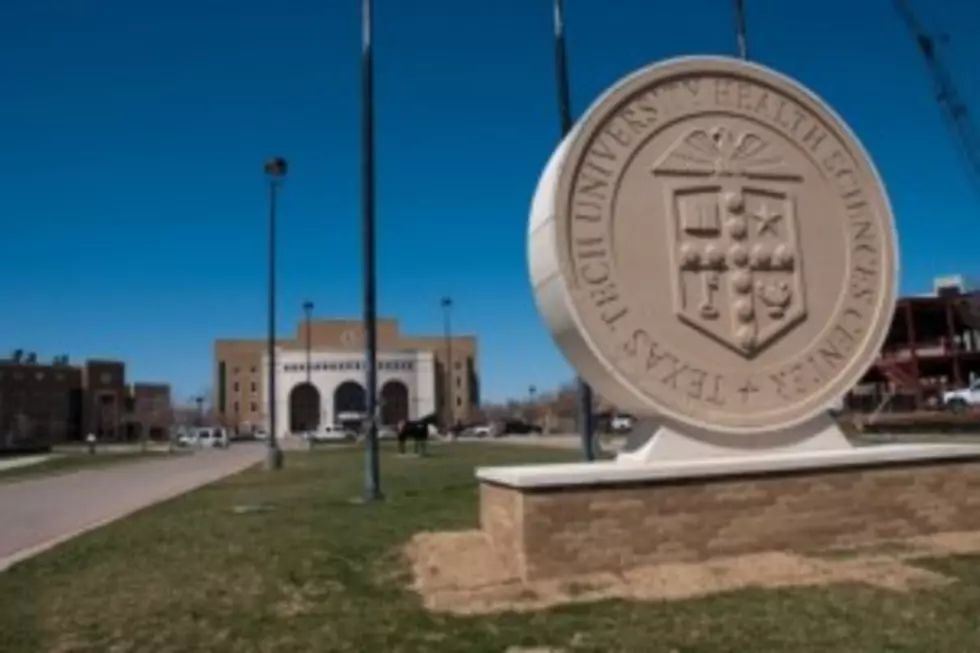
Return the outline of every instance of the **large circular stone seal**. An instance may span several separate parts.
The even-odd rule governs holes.
[[[531,274],[539,309],[568,359],[599,393],[623,408],[714,433],[753,434],[791,429],[817,417],[855,385],[876,357],[891,322],[896,295],[897,247],[890,205],[875,167],[854,135],[835,112],[800,84],[762,66],[722,57],[689,57],[665,61],[626,77],[599,98],[556,151],[541,178],[532,208],[529,245]]]

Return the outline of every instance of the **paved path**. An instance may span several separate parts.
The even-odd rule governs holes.
[[[172,456],[162,460],[134,462],[58,475],[0,484],[0,571],[21,560],[85,532],[153,504],[182,494],[244,469],[263,459],[264,446],[251,444],[240,444],[225,450],[204,450],[191,455]]]

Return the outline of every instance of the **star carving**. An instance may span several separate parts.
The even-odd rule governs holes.
[[[758,233],[760,236],[770,232],[774,236],[778,235],[776,226],[778,221],[782,218],[782,214],[772,211],[767,203],[763,203],[759,209],[752,214],[758,225]]]

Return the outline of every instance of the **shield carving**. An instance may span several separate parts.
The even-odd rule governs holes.
[[[695,128],[681,137],[654,165],[653,173],[664,180],[671,249],[670,253],[674,309],[678,319],[747,358],[752,358],[806,318],[805,286],[798,242],[797,207],[793,188],[802,181],[802,175],[788,168],[783,157],[760,136],[752,131],[736,133],[722,126],[708,130]]]

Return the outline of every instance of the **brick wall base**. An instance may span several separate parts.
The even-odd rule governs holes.
[[[684,479],[593,487],[517,488],[481,482],[481,524],[500,560],[511,574],[526,581],[558,578],[585,573],[624,571],[635,567],[670,562],[693,562],[713,557],[773,551],[811,553],[823,550],[869,545],[921,535],[980,529],[980,460],[894,463],[885,466],[752,474],[726,478]]]

